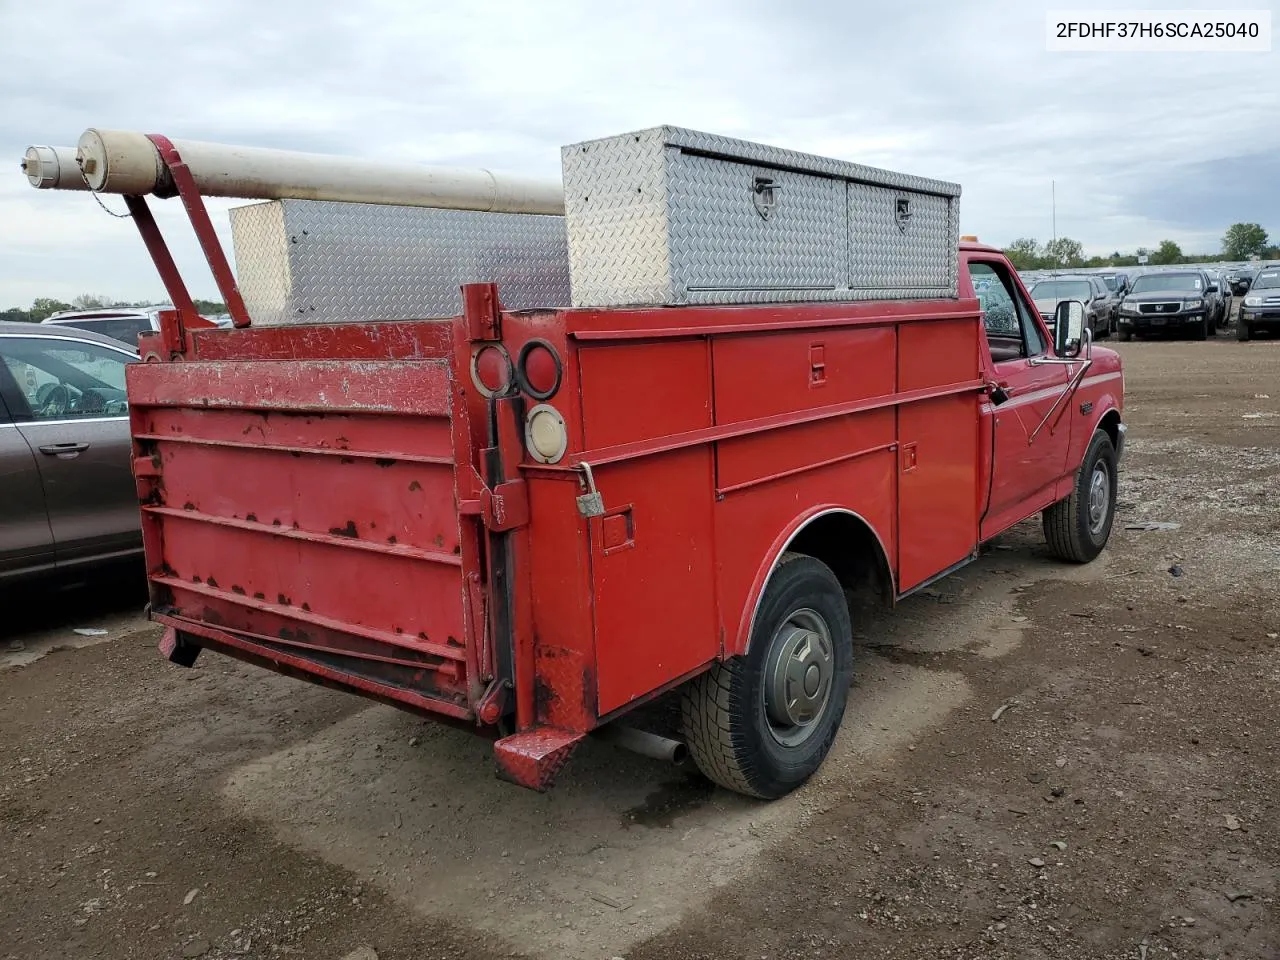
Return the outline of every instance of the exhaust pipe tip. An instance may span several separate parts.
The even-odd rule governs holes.
[[[684,742],[664,737],[632,727],[620,726],[615,722],[598,729],[594,734],[600,739],[611,743],[619,747],[649,758],[678,765],[684,763],[688,758],[688,747]]]

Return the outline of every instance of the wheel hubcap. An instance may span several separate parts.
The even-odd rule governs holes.
[[[1105,463],[1096,464],[1092,473],[1090,483],[1088,504],[1090,532],[1094,534],[1100,533],[1105,523],[1108,512],[1110,493],[1110,483],[1109,470]]]
[[[829,627],[823,617],[812,609],[795,611],[775,632],[765,664],[765,716],[773,737],[784,746],[795,746],[805,741],[813,733],[830,697],[834,668],[833,646]]]

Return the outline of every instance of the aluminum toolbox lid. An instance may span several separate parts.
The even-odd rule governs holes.
[[[744,161],[757,165],[954,198],[961,197],[960,184],[835,159],[670,125],[663,125],[621,135],[634,137],[636,142],[655,141],[691,153],[724,159]],[[566,145],[562,152],[578,151],[593,144],[619,140],[618,135]]]

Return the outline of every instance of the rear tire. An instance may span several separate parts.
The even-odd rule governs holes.
[[[1106,545],[1113,525],[1118,482],[1116,452],[1109,437],[1103,430],[1095,430],[1082,464],[1077,472],[1072,492],[1068,497],[1043,512],[1043,526],[1046,542],[1055,557],[1068,562],[1086,563],[1097,557]]]
[[[809,556],[791,553],[784,555],[761,596],[746,655],[719,663],[686,685],[682,706],[683,732],[694,761],[703,774],[724,788],[762,799],[777,799],[803,784],[822,764],[836,735],[845,710],[852,676],[852,630],[848,606],[838,580],[828,566]]]

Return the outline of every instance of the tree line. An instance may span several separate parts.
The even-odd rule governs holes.
[[[36,298],[29,308],[13,307],[0,311],[0,321],[29,322],[40,322],[57,313],[74,310],[146,308],[155,305],[149,301],[127,302],[89,294],[83,294],[74,298],[70,303],[52,298]],[[206,300],[194,300],[198,313],[208,316],[218,316],[226,313],[225,303]]]
[[[1280,259],[1280,246],[1269,244],[1267,232],[1257,223],[1235,223],[1224,233],[1221,252],[1214,254],[1185,254],[1177,243],[1171,240],[1164,240],[1153,249],[1140,247],[1131,254],[1121,254],[1118,250],[1108,257],[1085,257],[1080,242],[1061,236],[1043,245],[1031,238],[1017,238],[1004,251],[1018,270],[1094,267],[1138,266],[1140,256],[1146,256],[1150,265],[1173,265],[1183,263],[1204,263],[1226,261],[1244,261],[1256,256],[1265,259]]]

